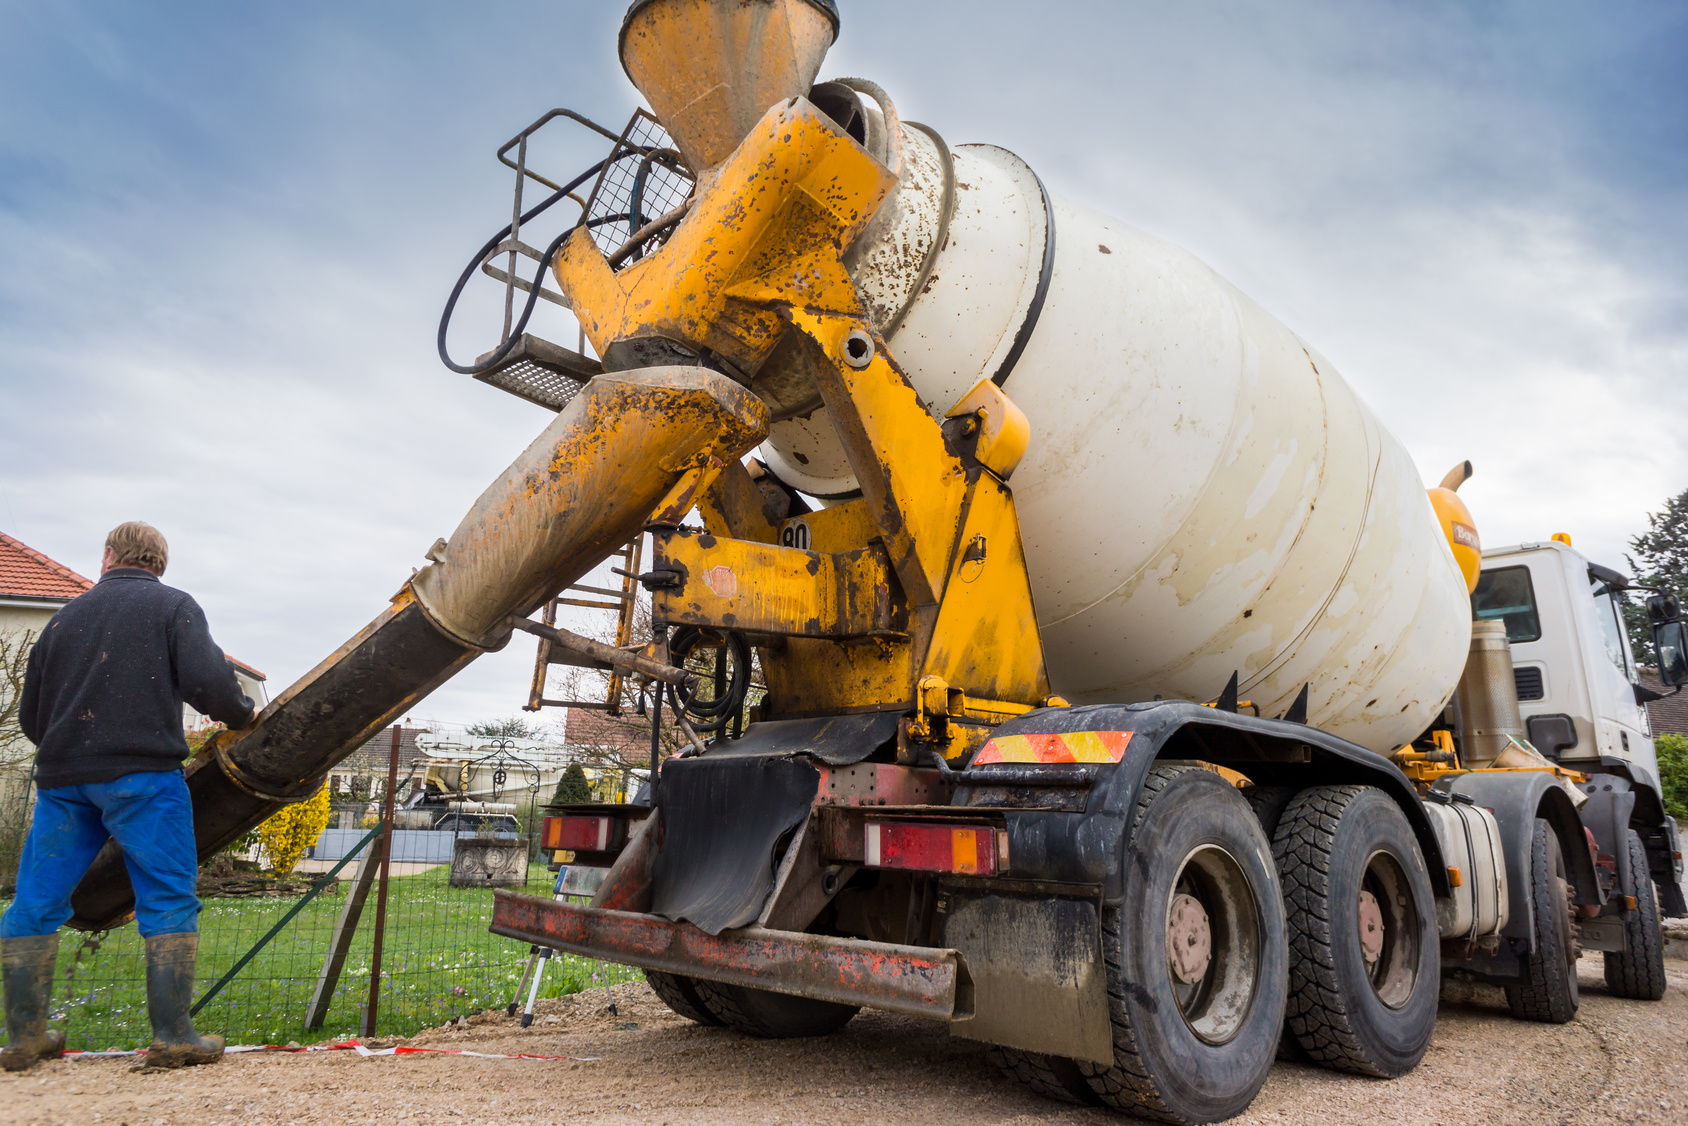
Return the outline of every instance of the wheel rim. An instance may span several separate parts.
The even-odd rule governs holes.
[[[1400,1009],[1412,998],[1417,984],[1422,926],[1411,886],[1399,861],[1390,853],[1378,851],[1368,858],[1361,883],[1355,922],[1367,978],[1380,1001],[1389,1008]]]
[[[1239,1033],[1249,1013],[1261,971],[1262,946],[1255,899],[1243,867],[1221,847],[1206,844],[1190,853],[1181,865],[1167,901],[1165,927],[1167,973],[1183,1019],[1194,1034],[1204,1042],[1216,1045],[1228,1042]]]

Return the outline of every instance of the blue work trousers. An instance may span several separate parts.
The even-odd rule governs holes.
[[[72,916],[71,895],[109,837],[117,840],[135,893],[138,928],[142,936],[196,931],[200,904],[196,894],[197,857],[190,797],[181,770],[132,773],[110,782],[39,789],[33,819],[21,857],[15,900],[0,919],[0,938],[50,935]]]

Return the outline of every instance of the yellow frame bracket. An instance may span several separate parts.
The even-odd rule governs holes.
[[[689,214],[663,248],[616,273],[582,230],[566,242],[555,266],[558,280],[600,355],[615,340],[665,335],[747,372],[755,372],[793,328],[824,361],[809,365],[862,491],[869,538],[814,553],[776,545],[777,529],[741,466],[696,466],[670,493],[652,523],[675,524],[694,503],[705,515],[710,537],[659,532],[658,553],[671,552],[690,578],[713,575],[719,590],[664,593],[659,608],[684,620],[738,629],[743,619],[794,639],[780,651],[764,650],[771,700],[783,714],[878,709],[913,710],[911,734],[953,754],[976,741],[959,729],[989,725],[1042,703],[1050,695],[1012,496],[1003,481],[1023,454],[1030,433],[1024,415],[993,385],[979,384],[952,411],[956,435],[947,437],[870,325],[841,257],[895,184],[889,172],[805,100],[777,104],[701,191]],[[926,707],[932,684],[944,684],[942,709]]]

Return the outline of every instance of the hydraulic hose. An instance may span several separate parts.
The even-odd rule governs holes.
[[[741,634],[726,632],[720,635],[731,656],[731,675],[722,692],[714,699],[706,701],[698,699],[702,678],[687,687],[673,686],[671,690],[682,711],[699,732],[721,731],[742,708],[750,686],[751,665],[749,649]],[[697,627],[686,626],[677,628],[670,639],[670,649],[676,663],[683,666],[686,658],[702,639],[703,633]]]
[[[461,365],[452,360],[448,351],[446,337],[456,303],[468,281],[487,256],[514,230],[536,217],[601,171],[608,159],[593,165],[520,217],[519,222],[506,225],[483,245],[459,277],[444,308],[437,334],[437,352],[447,368],[460,374],[475,375],[491,370],[507,356],[521,338],[536,306],[543,278],[554,256],[566,238],[586,222],[584,216],[555,239],[543,254],[521,314],[508,339],[486,359],[471,365]]]

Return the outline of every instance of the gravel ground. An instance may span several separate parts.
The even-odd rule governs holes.
[[[130,1060],[57,1061],[18,1076],[0,1074],[0,1122],[55,1124],[330,1124],[417,1121],[443,1125],[522,1122],[667,1123],[1101,1123],[1127,1121],[1109,1113],[1047,1102],[1003,1079],[986,1061],[983,1046],[948,1038],[941,1025],[867,1012],[831,1038],[803,1041],[759,1041],[676,1018],[642,984],[615,987],[611,1014],[605,989],[542,1003],[534,1026],[525,1031],[499,1011],[405,1041],[418,1046],[573,1056],[562,1061],[496,1060],[430,1055],[362,1059],[352,1052],[235,1055],[214,1066],[173,1073],[136,1072]],[[1596,955],[1581,962],[1582,1006],[1578,1019],[1565,1027],[1511,1021],[1499,989],[1461,984],[1445,985],[1436,1039],[1421,1067],[1401,1080],[1377,1082],[1281,1063],[1242,1123],[1322,1126],[1439,1123],[1688,1123],[1688,961],[1667,961],[1671,989],[1660,1004],[1625,1001],[1608,996]]]

